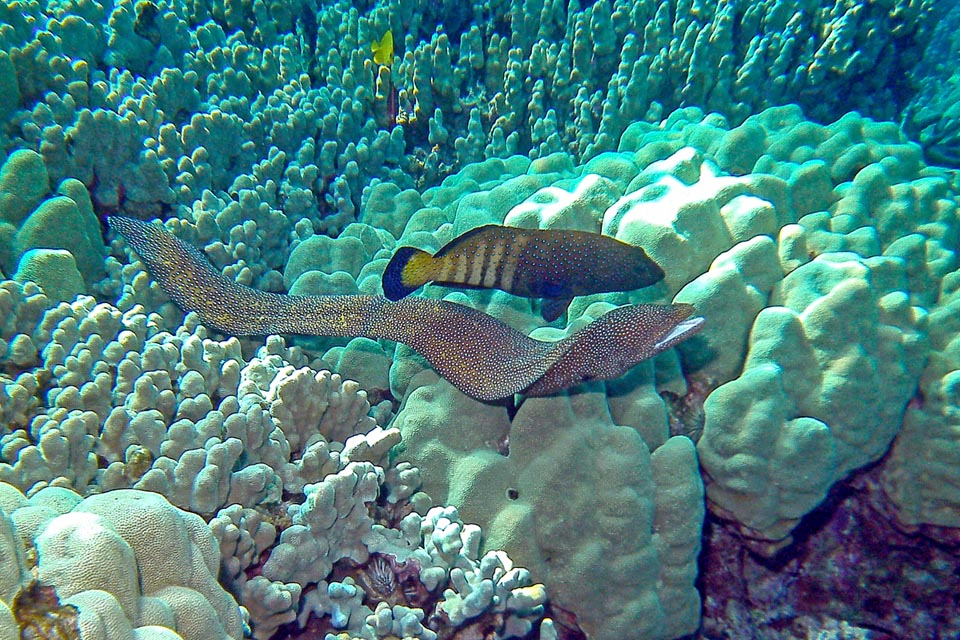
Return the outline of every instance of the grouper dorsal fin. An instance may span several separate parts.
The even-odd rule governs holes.
[[[493,229],[501,225],[487,224],[469,230],[448,242],[434,254],[434,258],[441,258],[451,252],[464,245],[478,235],[489,232]]]

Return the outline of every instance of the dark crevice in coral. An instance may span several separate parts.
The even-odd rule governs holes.
[[[960,591],[960,549],[948,530],[904,528],[896,525],[881,486],[884,462],[880,461],[837,484],[822,505],[806,516],[794,530],[792,543],[767,558],[750,550],[751,543],[731,524],[709,514],[706,521],[697,584],[704,601],[703,625],[696,639],[747,638],[782,640],[840,631],[862,634],[836,637],[868,637],[874,640],[902,638],[953,638],[960,634],[960,607],[954,595]],[[923,612],[917,611],[917,603],[924,603]]]

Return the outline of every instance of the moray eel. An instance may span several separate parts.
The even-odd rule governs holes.
[[[382,296],[351,295],[292,296],[258,291],[225,278],[193,247],[176,238],[161,226],[114,215],[107,220],[141,258],[157,283],[183,311],[197,313],[204,323],[223,333],[239,335],[298,334],[386,339],[407,344],[423,356],[437,372],[470,397],[483,401],[495,401],[521,393],[528,395],[549,395],[589,379],[609,379],[620,375],[635,364],[677,344],[699,330],[703,321],[689,305],[631,305],[614,309],[578,332],[553,343],[529,338],[486,313],[448,301],[412,297],[393,302]]]
[[[494,225],[486,225],[471,230],[449,242],[434,255],[413,247],[401,247],[395,253],[383,274],[382,283],[386,298],[399,300],[429,282],[461,288],[497,288],[522,297],[545,298],[540,312],[548,322],[562,316],[574,296],[637,289],[656,283],[664,277],[664,271],[639,247],[625,243],[609,236],[578,231],[529,229]]]

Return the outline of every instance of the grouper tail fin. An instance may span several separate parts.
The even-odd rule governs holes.
[[[408,295],[420,287],[434,279],[433,269],[434,265],[434,257],[424,251],[414,247],[400,247],[395,252],[388,264],[382,276],[382,284],[385,296],[392,301],[398,300]]]

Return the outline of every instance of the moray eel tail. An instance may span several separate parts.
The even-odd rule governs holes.
[[[382,284],[385,296],[389,299],[395,301],[401,299],[435,278],[434,269],[435,258],[425,251],[412,247],[401,247],[394,253],[385,270],[382,279]]]
[[[699,330],[703,318],[693,317],[690,305],[639,305],[616,308],[580,331],[554,343],[532,339],[491,316],[473,308],[441,300],[411,297],[394,302],[380,296],[292,296],[262,292],[231,281],[214,269],[198,250],[174,237],[161,226],[114,215],[107,220],[140,257],[161,287],[186,312],[196,312],[204,323],[222,332],[238,335],[289,334],[364,337],[404,342],[426,358],[436,371],[464,393],[479,400],[492,401],[511,397],[515,394],[550,395],[585,380],[615,378],[635,364],[670,347]]]

